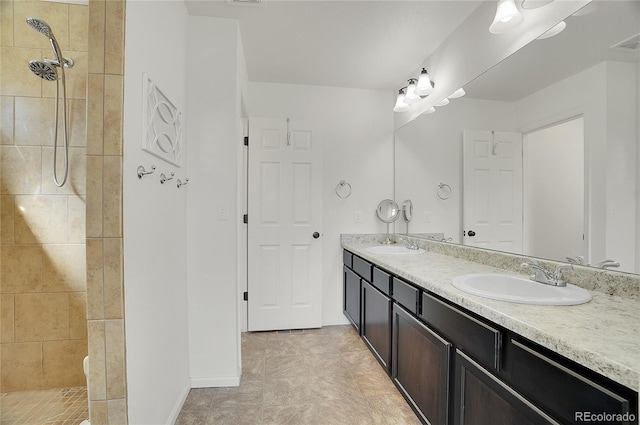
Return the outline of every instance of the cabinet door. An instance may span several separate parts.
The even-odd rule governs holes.
[[[459,350],[456,350],[455,364],[456,369],[454,387],[455,391],[454,420],[454,425],[545,425],[558,423],[512,389]]]
[[[452,345],[437,335],[400,306],[394,303],[393,307],[392,378],[409,403],[423,422],[432,425],[444,425],[448,424],[450,358]]]
[[[343,267],[344,298],[343,303],[343,308],[345,316],[347,317],[356,329],[360,332],[360,306],[361,278],[350,269],[346,267]]]
[[[392,303],[391,299],[365,281],[362,281],[361,303],[362,313],[361,333],[364,340],[378,360],[387,371],[390,372],[391,344],[391,309]]]

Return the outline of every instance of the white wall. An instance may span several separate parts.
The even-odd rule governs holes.
[[[239,384],[240,372],[240,355],[239,348],[240,328],[237,309],[239,220],[241,215],[239,186],[242,134],[241,109],[241,96],[244,74],[239,29],[236,21],[214,18],[190,17],[187,55],[188,107],[190,114],[188,128],[190,146],[187,155],[190,177],[187,193],[187,259],[189,295],[189,346],[191,383],[193,387],[230,386]]]
[[[396,187],[396,198],[399,203],[406,199],[411,199],[414,206],[414,218],[409,226],[410,233],[444,232],[446,238],[451,237],[456,244],[462,242],[462,143],[464,130],[481,130],[514,131],[515,121],[515,112],[512,103],[465,98],[453,99],[449,105],[437,109],[435,113],[421,116],[396,131],[395,137]],[[443,201],[437,197],[436,190],[439,183],[446,183],[453,189],[450,199]],[[402,233],[406,230],[404,222],[400,219],[401,223],[395,227]]]
[[[381,199],[393,197],[393,157],[392,136],[393,130],[392,95],[388,92],[342,88],[262,83],[250,83],[247,107],[249,117],[284,117],[315,120],[321,124],[323,139],[323,283],[323,325],[348,323],[342,312],[342,260],[340,242],[340,233],[373,233],[386,231],[386,227],[375,217],[375,209]],[[352,195],[345,199],[339,199],[334,190],[339,181],[344,179],[352,185]],[[361,211],[362,223],[354,223],[355,210]]]
[[[129,1],[126,10],[126,30],[127,38],[125,47],[123,208],[124,220],[124,283],[128,409],[129,423],[155,425],[173,423],[189,390],[186,259],[186,191],[176,189],[175,184],[159,184],[159,174],[174,171],[182,180],[187,174],[186,164],[179,168],[169,164],[141,150],[142,128],[142,73],[147,72],[149,76],[184,114],[189,119],[186,100],[186,56],[187,14],[183,2],[147,1]],[[153,163],[158,167],[156,173],[139,180],[135,173],[139,164],[149,169]]]
[[[588,207],[585,217],[587,221],[586,236],[589,240],[590,252],[586,253],[588,262],[597,262],[606,259],[613,259],[621,263],[620,271],[633,271],[635,267],[635,193],[635,166],[634,161],[637,142],[635,131],[635,94],[634,64],[603,62],[544,89],[519,101],[517,105],[518,128],[526,132],[580,115],[584,115],[585,170],[587,177],[585,184],[585,197]]]

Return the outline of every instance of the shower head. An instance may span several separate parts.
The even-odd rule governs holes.
[[[52,31],[49,25],[44,21],[34,17],[30,17],[25,20],[29,26],[39,32],[45,35],[51,39],[55,39]]]
[[[31,60],[28,65],[31,71],[38,76],[43,79],[49,81],[56,81],[58,78],[58,74],[54,64],[47,62],[35,60]]]

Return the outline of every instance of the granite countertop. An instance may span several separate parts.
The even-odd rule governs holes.
[[[489,299],[466,293],[452,286],[451,281],[455,276],[473,273],[508,273],[504,270],[483,264],[432,252],[409,255],[392,255],[372,254],[365,249],[378,243],[348,243],[343,241],[342,247],[365,259],[503,327],[519,334],[629,388],[638,391],[640,379],[640,339],[638,329],[640,318],[638,300],[591,291],[593,299],[585,304],[573,306],[551,306],[518,304]]]

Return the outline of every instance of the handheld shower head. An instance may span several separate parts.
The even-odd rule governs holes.
[[[30,70],[35,74],[41,78],[48,81],[56,81],[58,78],[58,74],[56,69],[53,64],[42,61],[35,60],[31,60],[28,64]]]
[[[33,17],[30,17],[25,20],[29,26],[39,32],[45,35],[51,39],[55,39],[52,31],[49,25],[41,19]]]

